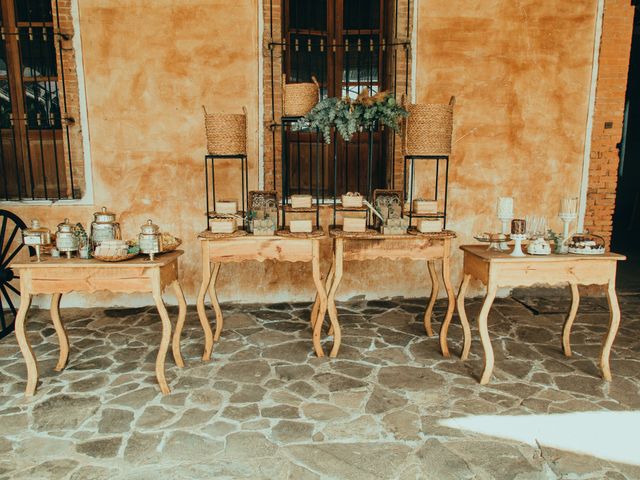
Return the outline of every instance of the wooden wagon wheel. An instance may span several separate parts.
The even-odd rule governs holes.
[[[22,242],[22,230],[26,229],[26,224],[15,214],[6,210],[0,210],[0,339],[4,337],[13,331],[16,314],[16,308],[11,299],[9,291],[19,296],[18,281],[19,277],[15,275],[9,265],[24,246]],[[29,246],[29,256],[35,255],[35,249]]]

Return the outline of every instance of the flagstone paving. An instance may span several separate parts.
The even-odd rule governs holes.
[[[490,329],[496,356],[494,379],[484,387],[476,382],[482,368],[481,350],[475,327],[471,358],[464,363],[457,357],[461,344],[461,330],[455,320],[450,332],[451,359],[440,356],[437,337],[425,337],[421,322],[424,300],[395,299],[368,301],[356,299],[339,305],[344,342],[338,359],[316,358],[312,353],[307,304],[223,305],[226,316],[225,330],[209,363],[200,361],[204,341],[194,309],[190,308],[182,344],[187,367],[178,370],[169,354],[166,375],[173,393],[161,396],[155,379],[154,363],[159,337],[159,318],[153,308],[127,309],[67,309],[62,312],[71,342],[70,364],[62,373],[53,372],[59,347],[46,311],[32,311],[28,333],[39,361],[41,383],[34,399],[23,398],[26,371],[13,334],[0,342],[0,479],[146,479],[237,478],[302,479],[335,478],[467,479],[640,478],[640,467],[469,432],[440,424],[445,419],[483,414],[520,415],[582,411],[637,410],[640,406],[640,296],[622,295],[623,322],[612,354],[613,383],[602,382],[597,365],[599,346],[608,321],[606,300],[598,298],[584,299],[573,330],[574,358],[566,359],[560,351],[560,334],[567,298],[526,298],[498,299],[490,316]],[[439,327],[445,303],[438,301],[434,326]],[[480,300],[468,301],[469,317],[478,311]]]

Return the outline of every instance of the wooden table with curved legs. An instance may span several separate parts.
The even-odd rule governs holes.
[[[478,327],[484,354],[484,368],[480,380],[481,384],[487,384],[492,374],[494,363],[494,356],[488,331],[488,315],[498,289],[505,287],[525,287],[537,284],[560,285],[569,285],[572,293],[572,301],[570,310],[565,320],[562,333],[562,351],[568,358],[572,355],[570,343],[571,328],[575,319],[579,304],[579,296],[578,285],[606,285],[610,314],[609,328],[603,340],[600,359],[600,366],[603,378],[608,381],[612,379],[609,363],[610,351],[620,323],[620,311],[615,290],[615,282],[617,262],[625,260],[625,256],[613,253],[598,255],[559,255],[512,257],[507,253],[492,251],[481,245],[459,247],[464,251],[464,265],[463,278],[457,298],[457,306],[464,333],[464,343],[461,359],[467,360],[471,345],[471,334],[463,300],[472,277],[482,282],[488,289],[478,317]]]
[[[223,314],[217,297],[216,282],[222,264],[272,260],[283,262],[306,262],[312,264],[312,275],[318,298],[318,307],[315,314],[324,317],[327,307],[327,297],[320,271],[320,240],[323,236],[315,236],[311,238],[301,238],[293,236],[257,236],[251,235],[228,237],[213,235],[203,232],[199,237],[201,244],[203,277],[197,299],[197,309],[200,321],[205,331],[205,343],[203,360],[209,360],[212,353],[214,341],[219,340],[224,324]],[[324,357],[324,352],[321,345],[321,321],[313,331],[312,340],[314,351],[318,357]],[[208,293],[216,319],[215,333],[213,334],[206,314],[205,299]]]
[[[36,390],[38,379],[38,369],[37,362],[26,333],[27,313],[34,295],[43,294],[52,294],[51,317],[58,339],[60,348],[59,357],[55,370],[60,371],[64,369],[67,363],[69,352],[69,342],[66,330],[60,315],[59,306],[62,295],[71,292],[85,292],[108,291],[116,293],[152,293],[162,324],[162,335],[155,366],[156,376],[162,393],[166,394],[170,392],[165,376],[165,358],[171,339],[171,321],[162,299],[162,293],[169,285],[178,299],[179,309],[176,331],[182,330],[186,316],[186,303],[178,278],[178,258],[184,253],[180,250],[157,256],[153,261],[137,258],[121,262],[107,263],[95,259],[63,258],[47,258],[41,262],[18,263],[12,264],[12,268],[20,272],[20,306],[15,323],[16,337],[27,366],[27,382],[25,396],[33,396]],[[175,363],[182,368],[184,364],[180,351],[179,336],[173,338],[172,349]]]
[[[328,311],[331,322],[329,333],[334,335],[334,345],[330,356],[336,356],[340,347],[341,337],[335,298],[343,276],[343,261],[363,261],[384,258],[394,260],[405,259],[425,261],[431,281],[431,289],[430,296],[423,319],[425,331],[428,336],[433,336],[431,321],[433,310],[439,291],[439,281],[436,269],[436,263],[441,261],[443,282],[448,298],[448,306],[440,332],[440,346],[443,356],[450,356],[446,339],[449,326],[452,319],[455,306],[455,296],[450,277],[450,261],[451,241],[456,235],[449,231],[439,233],[423,234],[386,235],[370,230],[362,235],[343,232],[339,229],[332,229],[330,233],[334,243],[332,264],[326,280],[326,287],[328,291]],[[311,324],[318,329],[317,320],[325,317],[317,313],[319,309],[318,299],[312,313]]]

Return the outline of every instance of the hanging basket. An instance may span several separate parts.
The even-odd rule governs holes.
[[[313,83],[286,83],[286,75],[283,75],[282,82],[283,116],[288,117],[298,117],[307,115],[312,108],[319,102],[319,85],[315,77],[312,76]]]
[[[246,155],[247,120],[246,122],[247,112],[243,106],[243,114],[208,113],[203,105],[207,143],[207,150],[210,155]]]
[[[404,155],[450,155],[452,142],[453,118],[453,108],[455,104],[455,97],[452,96],[449,104],[408,104],[406,108],[409,114],[405,122],[404,135]]]

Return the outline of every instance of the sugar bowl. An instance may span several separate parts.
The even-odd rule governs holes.
[[[65,221],[57,225],[56,240],[56,247],[61,253],[65,251],[67,258],[71,258],[71,254],[78,251],[79,247],[79,242],[75,232],[75,226],[69,222],[69,218],[65,218]]]
[[[51,231],[45,227],[41,227],[40,223],[38,219],[32,219],[30,227],[23,230],[22,233],[23,244],[30,247],[35,247],[37,259],[37,263],[41,261],[41,251],[40,247],[44,245],[51,245]]]
[[[153,223],[150,218],[146,223],[141,226],[141,231],[138,238],[140,253],[149,255],[152,262],[154,259],[154,254],[162,252],[162,246],[161,235],[159,227]]]
[[[94,213],[94,219],[91,224],[90,235],[90,240],[94,250],[101,242],[107,240],[117,240],[121,239],[121,235],[120,226],[116,219],[115,213],[109,212],[105,206],[100,211]]]

